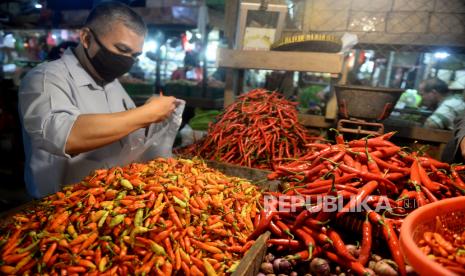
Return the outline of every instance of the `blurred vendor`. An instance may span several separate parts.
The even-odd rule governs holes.
[[[202,69],[199,64],[198,58],[198,54],[195,53],[191,51],[192,52],[186,52],[185,55],[184,62],[184,66],[178,68],[174,71],[173,71],[171,76],[171,80],[184,80],[201,81],[203,76],[202,71]]]
[[[51,61],[56,60],[62,57],[67,48],[73,48],[77,46],[79,44],[73,41],[65,41],[52,48],[48,54],[47,59],[47,60]]]
[[[174,97],[154,97],[148,100],[145,105],[137,108],[117,79],[130,70],[141,53],[147,29],[141,17],[127,6],[118,2],[103,2],[91,11],[80,33],[80,44],[75,48],[70,48],[65,51],[61,58],[41,65],[30,71],[22,81],[19,93],[19,101],[20,113],[23,125],[24,143],[26,157],[25,170],[25,178],[28,192],[34,197],[40,197],[56,192],[64,185],[78,182],[91,171],[100,168],[121,165],[118,160],[124,160],[121,150],[147,140],[145,128],[155,123],[162,122],[172,117],[178,103]]]
[[[438,78],[433,78],[424,81],[420,84],[419,91],[422,98],[422,105],[428,108],[429,110],[434,111],[432,115],[427,118],[425,122],[426,127],[442,129],[452,130],[454,125],[454,120],[464,115],[465,111],[465,103],[462,95],[456,95],[449,93],[448,87],[446,83]]]

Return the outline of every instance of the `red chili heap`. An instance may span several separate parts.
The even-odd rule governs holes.
[[[288,259],[306,260],[322,254],[329,260],[360,275],[370,273],[365,267],[371,254],[372,235],[377,232],[386,242],[399,274],[406,275],[406,268],[403,257],[400,252],[398,237],[399,230],[403,217],[416,208],[439,199],[465,194],[465,185],[456,171],[464,170],[464,166],[451,166],[419,153],[405,151],[388,140],[395,133],[388,133],[382,136],[345,142],[341,134],[336,136],[336,144],[310,144],[306,146],[316,150],[287,165],[276,166],[275,171],[269,175],[270,179],[282,178],[288,180],[282,193],[269,192],[265,202],[265,209],[260,212],[258,226],[248,239],[254,239],[266,230],[272,231],[272,237],[268,242],[269,246],[274,246],[277,251],[290,253]],[[345,243],[335,229],[344,229],[348,226],[360,233],[361,241],[360,255],[356,258],[349,253]],[[318,200],[322,197],[340,199],[342,203],[337,209],[329,200]],[[378,208],[382,204],[389,208]],[[366,205],[370,208],[360,208]]]
[[[35,207],[13,216],[13,222],[0,230],[0,274],[17,275],[30,274],[71,275],[77,273],[89,273],[86,275],[168,275],[179,273],[186,275],[220,275],[233,271],[244,254],[254,242],[245,240],[253,230],[253,219],[257,211],[256,203],[261,196],[256,187],[245,180],[226,176],[206,166],[203,162],[180,159],[158,159],[147,164],[135,163],[122,168],[99,170],[76,185],[66,187],[63,192],[59,192],[44,199]]]
[[[264,169],[271,169],[276,165],[281,164],[290,158],[296,158],[308,152],[304,145],[321,137],[310,137],[303,126],[298,123],[296,104],[285,99],[280,94],[262,89],[256,89],[238,97],[238,101],[227,107],[225,111],[219,115],[218,121],[209,127],[207,138],[183,150],[182,153],[223,162]]]

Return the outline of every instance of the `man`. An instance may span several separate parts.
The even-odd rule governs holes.
[[[142,106],[137,108],[116,78],[127,72],[142,52],[144,38],[147,30],[142,18],[127,6],[117,2],[104,2],[93,9],[80,32],[80,43],[75,49],[67,49],[60,59],[39,66],[30,72],[22,81],[19,93],[19,105],[23,128],[25,152],[26,156],[25,177],[28,192],[35,197],[40,197],[60,190],[60,185],[76,183],[94,169],[111,166],[122,165],[124,158],[136,151],[131,150],[148,139],[144,130],[153,123],[165,124],[166,120],[173,117],[178,101],[173,97],[152,97]],[[133,157],[137,160],[142,158],[142,152]]]
[[[426,127],[443,129],[452,130],[454,125],[454,120],[462,116],[465,112],[465,103],[462,95],[456,95],[450,94],[446,83],[438,78],[433,78],[424,81],[420,84],[419,91],[422,98],[422,105],[427,107],[429,109],[434,111],[433,113],[425,122]]]

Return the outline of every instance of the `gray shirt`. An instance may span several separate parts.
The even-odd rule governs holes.
[[[19,106],[23,127],[24,143],[26,159],[25,166],[25,179],[28,192],[35,197],[40,197],[58,191],[61,186],[78,182],[92,171],[99,168],[115,166],[130,161],[120,157],[125,146],[133,147],[136,140],[142,143],[147,140],[143,129],[137,130],[124,138],[106,146],[72,157],[65,152],[65,147],[68,136],[75,120],[81,114],[92,114],[120,112],[136,107],[117,79],[103,86],[98,85],[84,69],[69,48],[59,60],[45,63],[31,70],[22,81],[19,92]],[[130,157],[136,159],[138,155]]]

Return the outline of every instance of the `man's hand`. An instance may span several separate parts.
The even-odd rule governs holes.
[[[144,104],[142,108],[144,109],[147,114],[148,118],[150,118],[152,122],[160,122],[168,118],[172,114],[176,107],[176,98],[169,96],[153,96]]]
[[[173,112],[178,104],[175,97],[169,97],[162,96],[150,98],[143,106],[126,111],[107,114],[83,114],[78,116],[72,128],[67,140],[66,145],[65,152],[71,155],[74,155],[101,147],[114,142],[122,138],[135,130],[146,127],[152,123],[160,122],[168,118]]]

